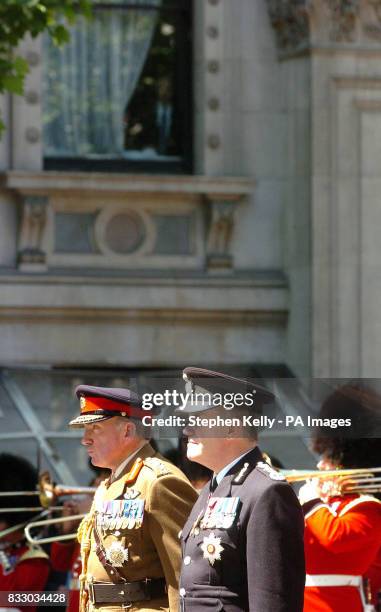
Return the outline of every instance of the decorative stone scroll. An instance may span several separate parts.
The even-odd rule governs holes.
[[[239,199],[227,196],[208,194],[207,199],[210,203],[210,215],[206,249],[208,269],[224,271],[230,271],[233,267],[233,258],[231,254],[231,244],[234,227],[234,217],[237,204]]]
[[[45,232],[47,221],[47,209],[49,201],[46,196],[24,196],[22,207],[22,215],[19,239],[18,258],[18,268],[31,271],[40,271],[46,269],[46,255],[44,242]]]

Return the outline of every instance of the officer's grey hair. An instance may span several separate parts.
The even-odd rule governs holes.
[[[133,417],[121,417],[117,416],[116,419],[119,427],[125,426],[126,422],[130,422],[135,425],[136,437],[140,438],[143,440],[150,440],[151,438],[150,432],[149,428],[143,426],[141,420]]]
[[[258,441],[258,428],[251,426],[246,426],[242,425],[235,427],[235,437],[247,438],[251,440]],[[242,421],[244,416],[248,416],[249,414],[248,410],[244,407],[235,406],[231,412],[231,416],[237,417]],[[224,415],[230,416],[230,414],[225,411]]]

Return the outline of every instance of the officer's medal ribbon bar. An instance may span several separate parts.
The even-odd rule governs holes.
[[[239,501],[239,497],[210,497],[205,513],[200,525],[202,529],[212,529],[216,528],[221,529],[229,529],[234,523],[237,513]]]

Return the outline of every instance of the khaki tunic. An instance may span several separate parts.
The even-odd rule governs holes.
[[[129,582],[143,580],[147,578],[165,578],[169,596],[134,603],[127,609],[131,612],[138,611],[170,610],[174,612],[178,610],[178,586],[181,562],[179,534],[197,498],[197,494],[183,473],[147,444],[134,456],[118,479],[110,484],[108,479],[101,484],[95,495],[92,511],[96,510],[94,520],[100,525],[106,501],[130,499],[144,500],[144,514],[141,526],[129,528],[111,525],[107,530],[97,528],[101,542],[106,552],[114,542],[121,542],[124,550],[128,549],[128,559],[116,570]],[[110,583],[110,579],[96,553],[96,544],[93,531],[91,537],[91,545],[87,567],[87,581]],[[94,605],[90,604],[90,610],[120,611],[124,606],[118,604],[106,604]],[[132,482],[126,482],[127,476],[139,458],[143,460],[142,467]]]

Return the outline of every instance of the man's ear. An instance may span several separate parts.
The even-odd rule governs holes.
[[[134,422],[128,420],[126,423],[125,428],[125,437],[131,438],[132,437],[136,436],[136,427]]]
[[[231,425],[227,427],[226,436],[224,436],[228,439],[234,439],[238,437],[237,431],[237,427],[235,425]]]

